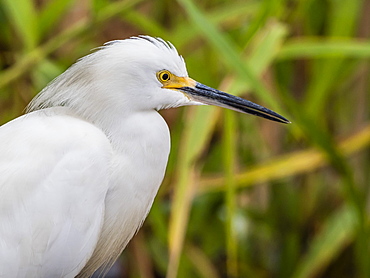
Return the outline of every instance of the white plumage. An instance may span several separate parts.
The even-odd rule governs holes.
[[[164,175],[170,148],[169,128],[156,110],[185,105],[214,104],[247,113],[251,113],[280,122],[288,122],[285,118],[263,107],[205,86],[187,77],[185,63],[172,45],[160,39],[143,36],[109,43],[79,61],[58,77],[31,102],[26,114],[0,127],[0,277],[90,277],[99,266],[110,267],[143,222],[151,206]]]

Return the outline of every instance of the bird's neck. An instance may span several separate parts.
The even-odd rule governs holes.
[[[112,177],[111,191],[124,190],[126,193],[128,188],[134,190],[138,197],[142,198],[144,202],[152,201],[163,179],[170,149],[170,136],[168,127],[165,121],[157,111],[145,111],[133,112],[129,114],[125,114],[108,124],[99,121],[95,124],[104,131],[111,142],[114,153],[114,160],[112,163]]]
[[[84,270],[87,273],[97,265],[104,263],[109,265],[113,263],[122,251],[126,245],[143,222],[147,215],[163,178],[167,162],[170,146],[170,140],[168,128],[162,117],[155,111],[146,112],[133,113],[123,119],[117,119],[116,125],[110,125],[110,129],[106,131],[108,136],[112,143],[114,153],[113,157],[111,179],[108,192],[106,198],[105,216],[101,235],[96,250]],[[105,125],[102,129],[108,129]]]

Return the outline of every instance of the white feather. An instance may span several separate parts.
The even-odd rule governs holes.
[[[194,104],[180,92],[162,89],[162,85],[156,78],[156,71],[167,69],[179,76],[187,76],[185,64],[173,46],[159,39],[144,36],[110,43],[80,60],[52,82],[30,103],[27,114],[1,127],[0,134],[0,277],[73,277],[80,273],[78,277],[88,277],[101,265],[110,266],[122,251],[144,220],[150,208],[164,175],[170,147],[169,129],[156,110],[164,107]]]

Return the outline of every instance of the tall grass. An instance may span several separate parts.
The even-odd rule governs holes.
[[[250,99],[274,109],[291,120],[292,124],[287,126],[213,107],[192,107],[163,111],[172,132],[172,150],[166,176],[147,221],[121,257],[128,277],[370,277],[370,234],[369,219],[370,157],[369,84],[370,35],[368,15],[370,11],[369,1],[345,0],[213,1],[180,0],[176,1],[44,0],[1,0],[0,5],[0,124],[21,114],[25,106],[37,92],[78,58],[106,41],[141,34],[160,36],[176,45],[187,62],[189,75],[201,82]]]

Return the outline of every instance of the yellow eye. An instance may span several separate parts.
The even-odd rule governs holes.
[[[157,77],[158,79],[161,83],[169,81],[171,77],[171,73],[170,72],[166,70],[161,70],[163,71],[159,71],[157,74]]]

